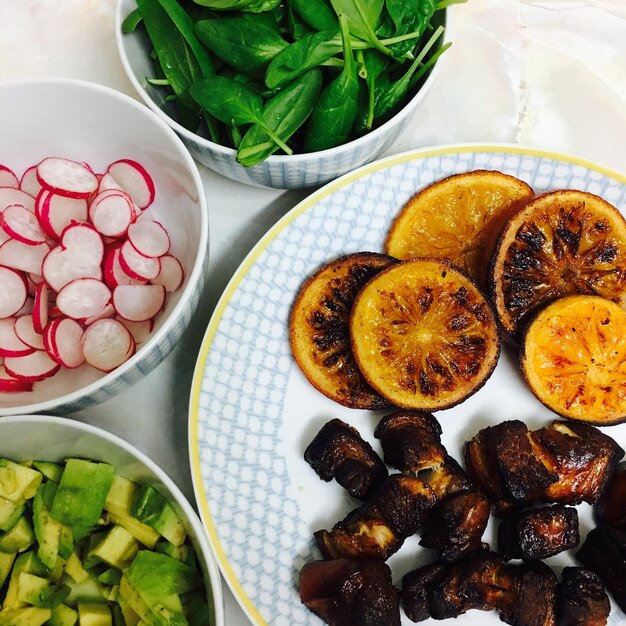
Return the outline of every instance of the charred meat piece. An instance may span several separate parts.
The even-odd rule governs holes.
[[[578,527],[578,514],[575,508],[558,505],[551,507],[527,510],[512,514],[500,522],[498,529],[498,551],[506,560],[515,559],[544,559],[577,546],[580,539]]]
[[[432,490],[418,478],[395,473],[386,479],[363,505],[349,513],[344,520],[337,523],[331,531],[322,530],[315,533],[315,539],[325,559],[334,559],[344,557],[366,556],[386,559],[400,548],[405,539],[416,532],[430,513],[436,501]]]
[[[447,455],[445,449],[441,444],[440,438],[442,432],[440,424],[431,413],[401,410],[382,418],[374,432],[375,437],[381,440],[385,462],[404,473],[416,473],[424,469],[434,467],[442,464]]]
[[[419,478],[429,486],[435,494],[438,500],[442,500],[449,496],[471,489],[473,486],[469,478],[466,473],[456,460],[449,456],[446,456],[442,464],[425,470],[419,473]]]
[[[411,621],[416,622],[424,621],[431,617],[430,606],[430,595],[434,587],[446,576],[447,568],[443,563],[435,562],[412,571],[407,574],[403,577],[401,594],[404,611],[407,616]]]
[[[626,529],[616,529],[603,525],[594,529],[588,534],[586,539],[576,556],[581,563],[600,577],[607,589],[612,593],[615,600],[622,610],[626,612]]]
[[[490,509],[490,504],[486,497],[476,490],[470,490],[453,495],[438,504],[422,530],[420,544],[427,548],[440,550],[440,559],[445,562],[455,561],[464,556],[480,550],[483,546],[481,540],[489,519]]]
[[[334,419],[325,424],[307,448],[304,454],[304,458],[320,477],[324,481],[328,482],[334,478],[355,498],[366,499],[370,492],[378,485],[384,481],[388,474],[386,466],[368,443],[362,439],[357,430],[339,419]]]
[[[389,567],[383,562],[377,559],[340,559],[331,561],[317,561],[306,564],[300,572],[300,595],[302,603],[330,626],[400,626],[399,594],[397,589],[393,586]]]
[[[575,567],[565,567],[562,573],[562,578],[557,588],[557,626],[606,626],[611,608],[609,600],[601,580],[597,575],[588,569]]]
[[[608,485],[605,493],[598,507],[598,518],[601,523],[617,528],[626,529],[626,464],[621,464],[612,477]]]

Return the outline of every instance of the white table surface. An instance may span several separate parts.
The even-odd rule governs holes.
[[[424,146],[465,142],[495,142],[520,143],[576,154],[626,173],[626,1],[620,0],[469,0],[468,4],[455,6],[451,37],[454,44],[444,57],[439,77],[407,133],[391,147],[389,154]],[[162,465],[193,503],[194,499],[189,468],[187,438],[187,413],[190,384],[199,346],[213,309],[223,289],[246,254],[275,221],[312,191],[283,191],[254,188],[232,182],[199,165],[210,210],[210,281],[190,328],[169,358],[137,385],[109,402],[71,416],[121,435]],[[136,97],[118,59],[114,36],[115,0],[0,0],[0,80],[58,76],[78,78],[105,84]],[[230,592],[225,589],[226,623],[230,626],[250,624]],[[0,148],[0,162],[11,159]]]

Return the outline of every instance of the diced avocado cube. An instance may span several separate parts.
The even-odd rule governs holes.
[[[6,553],[22,552],[32,545],[35,540],[35,536],[32,527],[25,517],[21,516],[13,527],[7,532],[0,534],[0,551]]]
[[[0,497],[0,530],[7,531],[11,529],[21,516],[25,509],[24,504],[17,504],[6,499]]]
[[[126,616],[126,611],[136,614],[139,621],[148,622],[151,618],[151,612],[150,608],[142,598],[138,591],[131,584],[126,574],[121,577],[119,592],[119,602]]]
[[[19,577],[22,572],[26,572],[41,576],[45,576],[48,571],[34,551],[30,551],[20,554],[15,560],[3,606],[3,608],[18,608],[23,607],[25,603],[20,601],[18,597],[19,585]]]
[[[173,508],[163,496],[150,486],[146,485],[141,490],[131,508],[130,513],[140,521],[152,527],[160,534],[174,545],[182,545],[186,538],[187,534],[179,517]]]
[[[42,498],[44,503],[48,509],[51,509],[53,504],[54,499],[58,486],[57,484],[52,481],[44,481],[38,491]]]
[[[51,610],[51,616],[47,624],[50,626],[74,626],[78,618],[78,612],[65,604],[61,604]]]
[[[72,578],[75,583],[80,584],[89,579],[90,575],[84,568],[80,560],[74,551],[72,553],[65,564],[65,573]]]
[[[127,600],[127,599],[122,596],[121,591],[121,584],[120,587],[120,591],[118,594],[118,605],[123,617],[124,623],[123,621],[124,626],[136,626],[141,620],[137,613],[132,609]]]
[[[0,587],[2,586],[9,576],[12,567],[18,554],[15,553],[11,554],[5,553],[0,552]]]
[[[56,520],[69,526],[91,526],[98,522],[105,504],[106,497],[113,480],[113,468],[110,464],[94,462],[72,458],[67,461],[56,493],[50,515]]]
[[[147,593],[159,598],[174,594],[179,595],[201,587],[203,583],[202,578],[197,572],[181,562],[166,555],[141,549],[126,572],[130,582],[135,589],[141,593]]]
[[[89,603],[92,602],[102,602],[105,594],[102,586],[96,579],[96,578],[90,575],[87,579],[83,581],[79,584],[73,583],[69,577],[65,580],[72,590],[66,601],[70,606],[75,606],[79,602]]]
[[[58,552],[59,556],[63,559],[68,559],[73,552],[74,541],[73,540],[73,532],[71,528],[67,526],[62,525],[61,533],[59,541],[59,545]]]
[[[115,568],[110,568],[105,570],[99,574],[97,580],[102,584],[111,586],[115,585],[119,585],[122,575],[120,570]]]
[[[35,535],[39,544],[37,553],[43,564],[47,567],[51,569],[55,567],[57,560],[62,528],[62,524],[51,517],[49,509],[45,504],[41,493],[37,493],[33,502],[33,523]]]
[[[191,567],[193,565],[188,562],[191,550],[188,544],[177,546],[174,545],[168,541],[160,541],[155,548],[156,551],[176,559],[185,563]]]
[[[131,534],[124,528],[118,525],[114,525],[100,542],[93,548],[89,552],[88,557],[94,556],[112,566],[121,570],[127,567],[138,552],[139,547],[137,542]]]
[[[49,462],[41,461],[33,461],[33,467],[37,470],[42,473],[45,478],[58,484],[60,481],[63,471],[63,466],[59,464]]]
[[[21,572],[19,576],[18,587],[18,599],[22,602],[42,608],[53,608],[59,605],[66,599],[70,592],[70,588],[64,585],[60,586],[54,584],[48,579],[25,572]]]
[[[104,603],[86,603],[78,602],[79,626],[112,626],[112,617],[108,605]]]
[[[26,500],[34,497],[42,481],[42,474],[37,471],[6,459],[0,459],[0,497],[4,498],[19,505],[23,504]]]
[[[32,607],[25,607],[23,608],[4,608],[0,613],[0,626],[42,626],[51,616],[51,609]]]

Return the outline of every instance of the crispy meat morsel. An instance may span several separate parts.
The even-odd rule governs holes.
[[[438,501],[440,501],[455,494],[472,489],[473,485],[465,471],[453,457],[446,456],[442,464],[438,466],[424,470],[419,473],[419,478],[433,490]]]
[[[385,559],[398,550],[406,538],[415,533],[421,526],[435,504],[435,496],[430,488],[417,478],[400,474],[395,474],[388,477],[362,506],[352,511],[329,531],[321,530],[313,534],[325,559],[360,556],[379,557]]]
[[[328,482],[334,478],[354,497],[361,499],[365,499],[373,489],[387,478],[388,474],[387,468],[380,458],[368,443],[362,439],[357,430],[339,419],[334,419],[325,424],[306,449],[304,457],[321,479]]]
[[[626,529],[616,529],[603,525],[594,529],[588,534],[586,539],[576,556],[581,563],[600,577],[607,589],[612,593],[615,600],[622,610],[626,612]]]
[[[403,577],[401,594],[404,611],[407,616],[411,621],[416,622],[424,621],[431,617],[430,605],[430,594],[433,587],[446,576],[446,565],[440,562],[433,562],[410,572]]]
[[[608,485],[605,493],[598,507],[598,518],[601,523],[617,528],[626,529],[626,464],[621,464],[612,477]]]
[[[442,430],[439,423],[431,413],[406,410],[400,410],[381,419],[374,432],[375,437],[381,440],[385,462],[404,473],[416,473],[422,470],[441,465],[445,460],[447,453],[440,440]]]
[[[383,562],[377,559],[339,559],[330,561],[317,561],[306,564],[300,572],[300,596],[303,604],[331,626],[400,626],[399,595],[398,590],[393,586],[389,567]]]
[[[601,580],[597,575],[588,569],[576,567],[565,567],[562,573],[562,578],[557,588],[557,626],[606,626],[611,608],[609,600]]]
[[[498,528],[498,551],[506,559],[544,559],[577,546],[580,539],[578,525],[578,514],[575,508],[556,505],[551,507],[527,510],[512,514],[501,521]]]

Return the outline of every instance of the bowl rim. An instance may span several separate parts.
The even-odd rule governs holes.
[[[156,475],[158,480],[162,482],[183,512],[193,530],[209,575],[209,587],[213,596],[215,611],[216,626],[225,626],[225,612],[223,588],[215,554],[204,527],[198,515],[178,486],[158,464],[136,447],[120,437],[99,427],[67,418],[42,414],[30,414],[24,415],[14,414],[2,418],[0,427],[5,424],[29,425],[33,426],[42,425],[50,425],[67,427],[74,430],[104,439],[123,450],[138,461]]]
[[[26,78],[19,80],[0,80],[0,100],[1,102],[3,89],[36,86],[50,87],[55,86],[65,86],[80,90],[86,90],[98,93],[103,97],[117,100],[145,115],[164,132],[178,150],[178,155],[191,176],[197,194],[200,213],[200,237],[197,253],[193,267],[190,272],[186,272],[188,279],[177,303],[161,325],[128,361],[95,381],[72,392],[58,396],[52,399],[11,407],[0,407],[0,416],[12,415],[18,412],[35,412],[60,409],[78,402],[112,383],[119,377],[136,368],[163,338],[167,336],[188,305],[196,287],[201,281],[205,264],[208,257],[209,231],[208,209],[204,187],[196,164],[185,145],[177,134],[161,119],[138,100],[113,88],[81,79],[65,78]]]
[[[441,57],[435,63],[419,91],[395,114],[380,126],[362,136],[335,147],[313,152],[289,155],[270,155],[264,162],[246,169],[253,169],[264,164],[274,164],[283,166],[296,163],[300,166],[304,163],[317,161],[332,156],[341,155],[346,152],[352,152],[378,138],[385,136],[398,121],[404,119],[421,101],[429,91],[439,71],[441,64]],[[122,13],[122,5],[125,0],[117,0],[115,34],[118,52],[122,65],[129,80],[145,104],[167,124],[187,141],[231,159],[240,165],[236,160],[237,151],[233,148],[221,145],[186,129],[162,110],[149,95],[136,76],[130,65],[124,44],[124,38],[127,34],[122,33],[121,25],[125,17]],[[442,43],[449,43],[450,15],[449,7],[445,7],[445,26]]]

